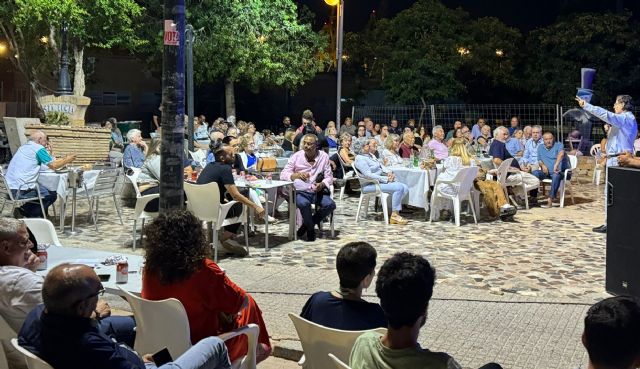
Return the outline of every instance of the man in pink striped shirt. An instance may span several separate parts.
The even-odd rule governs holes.
[[[303,224],[298,231],[298,238],[307,233],[307,241],[315,241],[315,225],[318,224],[336,208],[335,202],[330,197],[329,189],[333,182],[333,177],[328,155],[323,151],[318,150],[318,137],[312,134],[306,134],[301,141],[301,150],[292,155],[280,175],[281,180],[293,181],[296,191],[296,204],[301,213],[303,220]],[[311,204],[315,204],[315,214],[312,214]]]

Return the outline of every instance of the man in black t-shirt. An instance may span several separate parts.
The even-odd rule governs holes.
[[[217,183],[219,190],[221,204],[233,200],[238,201],[238,203],[232,206],[227,214],[226,218],[232,218],[238,216],[242,211],[242,204],[254,209],[256,216],[262,217],[265,210],[240,193],[235,184],[231,169],[231,165],[234,163],[235,157],[234,149],[229,145],[222,145],[214,150],[215,162],[208,163],[198,178],[197,184],[207,184],[213,182]],[[240,256],[246,256],[247,252],[244,247],[232,239],[236,234],[240,224],[225,226],[225,231],[222,238],[223,240],[222,245],[227,251]]]

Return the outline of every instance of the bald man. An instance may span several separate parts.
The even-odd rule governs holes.
[[[16,199],[37,197],[38,195],[35,186],[41,166],[45,165],[50,169],[55,170],[75,160],[76,156],[71,155],[55,160],[51,156],[46,149],[47,139],[43,131],[35,130],[30,136],[28,142],[21,146],[16,152],[10,162],[5,177],[10,190]],[[29,217],[27,218],[44,217],[42,211],[38,202],[29,202],[14,210],[14,217],[18,218]],[[40,186],[40,195],[43,199],[43,203],[44,211],[47,212],[48,207],[54,203],[57,196],[56,192]]]
[[[96,273],[89,266],[74,264],[61,264],[50,271],[45,279],[42,292],[44,303],[29,314],[18,336],[20,345],[41,358],[55,368],[74,369],[132,369],[157,368],[150,355],[140,356],[127,346],[116,342],[97,329],[91,316],[97,305],[99,296],[104,293],[104,289]],[[199,342],[174,361],[159,367],[163,369],[177,368],[182,369],[226,369],[230,367],[227,351],[224,342],[216,337],[208,337]]]

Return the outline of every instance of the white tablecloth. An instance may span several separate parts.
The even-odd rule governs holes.
[[[46,187],[49,191],[56,191],[61,202],[65,202],[69,191],[68,178],[68,172],[60,173],[53,171],[42,171],[39,176],[38,182],[40,186]],[[87,187],[89,189],[93,187],[100,170],[91,170],[83,172],[83,180]],[[84,187],[82,186],[78,189],[78,193],[84,192]]]
[[[413,206],[428,209],[428,200],[426,196],[430,186],[434,185],[436,174],[436,170],[432,169],[428,171],[418,168],[396,167],[392,167],[388,169],[393,172],[398,182],[406,184],[409,188],[409,194],[403,201],[403,203]]]

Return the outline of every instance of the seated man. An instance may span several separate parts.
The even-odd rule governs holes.
[[[525,143],[523,156],[521,161],[521,165],[529,170],[533,168],[537,168],[538,164],[537,152],[539,144],[543,143],[542,142],[542,127],[539,125],[534,125],[531,130],[531,136]]]
[[[328,155],[323,151],[318,150],[318,137],[313,134],[306,134],[301,141],[302,149],[291,156],[288,161],[280,176],[282,180],[293,181],[296,189],[296,204],[302,216],[303,222],[297,233],[299,238],[307,232],[307,241],[315,241],[315,225],[319,225],[336,207],[335,203],[330,196],[329,189],[333,182],[333,177]],[[312,214],[311,204],[315,204],[315,214]]]
[[[593,305],[588,311],[584,321],[584,331],[582,337],[582,342],[586,349],[589,357],[589,369],[628,369],[640,367],[640,302],[637,298],[626,296],[617,296],[605,299]]]
[[[44,132],[40,131],[34,131],[30,136],[28,142],[21,146],[16,152],[10,162],[5,176],[7,184],[15,199],[38,197],[35,185],[41,166],[45,165],[54,171],[75,160],[76,155],[70,155],[60,159],[54,160],[46,149],[47,138]],[[28,217],[26,218],[44,217],[39,202],[29,202],[14,210],[14,217],[19,218]],[[49,206],[53,204],[57,197],[56,192],[47,190],[44,186],[40,186],[40,193],[45,212],[47,212]]]
[[[554,135],[550,132],[546,132],[543,136],[543,145],[539,145],[537,157],[539,161],[540,169],[532,172],[541,182],[544,179],[552,179],[551,187],[545,207],[551,207],[554,200],[557,200],[557,194],[561,181],[565,180],[564,175],[564,171],[570,167],[562,144],[554,141]],[[568,173],[566,180],[570,180],[572,173]]]
[[[434,352],[421,348],[417,340],[420,329],[426,322],[429,302],[432,296],[435,279],[435,271],[424,257],[404,252],[396,254],[385,262],[380,270],[376,284],[376,293],[380,299],[382,307],[388,320],[388,329],[387,333],[368,332],[360,336],[356,341],[350,355],[350,366],[354,369],[366,369],[389,368],[399,369],[440,368],[454,369],[462,367],[450,356],[442,352]],[[501,368],[496,364],[487,364],[482,368]]]
[[[432,131],[433,135],[433,139],[428,142],[427,147],[433,151],[436,160],[442,160],[448,157],[448,148],[444,140],[444,131],[441,125],[436,125]]]
[[[43,285],[42,293],[44,304],[31,311],[18,335],[19,344],[54,367],[67,369],[102,368],[106,369],[155,368],[152,357],[148,354],[141,357],[125,345],[115,342],[96,327],[91,316],[97,307],[98,297],[105,291],[95,272],[89,266],[76,264],[61,264],[52,269],[47,275]],[[164,369],[177,368],[230,368],[229,358],[224,342],[216,337],[208,337],[197,343],[173,362],[159,367]]]
[[[337,256],[336,265],[340,283],[339,289],[332,292],[318,292],[312,295],[306,303],[300,315],[308,320],[326,327],[343,330],[368,330],[387,326],[387,321],[379,304],[368,302],[362,299],[362,291],[370,286],[375,275],[376,258],[377,254],[374,248],[366,242],[350,242],[341,248]]]
[[[33,245],[29,239],[29,235],[25,223],[20,220],[9,218],[0,218],[0,314],[14,331],[18,332],[29,312],[43,302],[41,293],[44,278],[34,272],[41,261],[30,249]],[[108,304],[101,299],[92,316],[98,319],[98,327],[100,331],[132,346],[135,338],[135,323],[132,317],[118,316],[110,317],[110,309]],[[24,362],[8,342],[4,342],[5,348],[9,354],[9,361],[13,363],[21,363],[24,368]]]
[[[523,183],[526,188],[536,188],[530,191],[533,202],[537,203],[537,197],[539,181],[535,176],[527,172],[530,167],[521,167],[515,157],[511,164],[511,169],[506,179],[507,186],[514,186],[514,193],[518,196],[522,197],[527,196],[527,193],[522,193],[522,189],[519,185]],[[507,151],[505,143],[509,136],[508,129],[502,126],[498,126],[494,131],[494,138],[489,150],[489,155],[493,157],[493,161],[496,167],[497,168],[503,161],[514,157]]]

